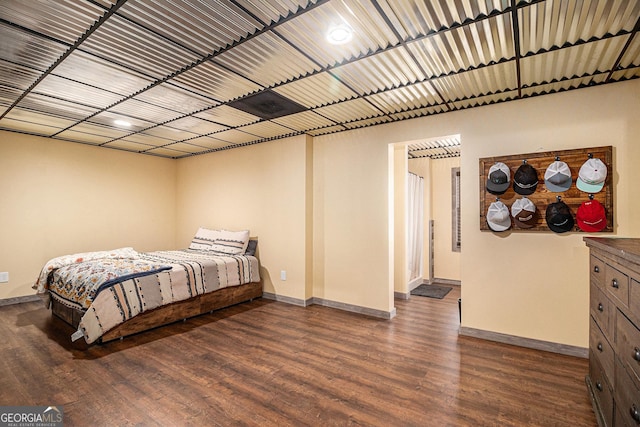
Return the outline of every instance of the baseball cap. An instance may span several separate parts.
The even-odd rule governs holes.
[[[573,229],[575,223],[569,207],[565,202],[559,200],[548,205],[546,211],[546,218],[547,226],[553,231],[557,233],[562,233],[570,231]]]
[[[536,189],[538,182],[538,175],[536,169],[528,163],[523,163],[516,171],[514,175],[513,183],[513,187],[515,192],[521,195],[529,195],[534,193]]]
[[[486,183],[486,188],[490,193],[495,194],[501,194],[505,192],[508,188],[510,183],[510,171],[509,167],[505,164],[501,162],[497,162],[490,167],[488,177]]]
[[[595,232],[602,231],[607,225],[605,209],[600,202],[594,199],[582,202],[582,203],[578,208],[576,214],[576,221],[580,229],[587,232]]]
[[[557,160],[550,164],[545,171],[544,180],[546,188],[552,192],[563,192],[567,190],[571,187],[572,181],[571,171],[567,163]]]
[[[602,190],[607,176],[607,167],[599,158],[590,158],[581,166],[576,183],[577,188],[584,192],[591,193],[596,193]]]
[[[500,201],[492,202],[488,209],[487,213],[486,218],[488,225],[491,230],[499,232],[507,230],[511,227],[511,219],[509,214],[509,210],[505,204]]]
[[[536,206],[530,199],[525,197],[515,200],[511,208],[511,214],[516,225],[520,228],[531,228],[535,226],[538,218]]]

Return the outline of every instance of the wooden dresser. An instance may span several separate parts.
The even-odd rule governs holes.
[[[589,372],[586,381],[599,426],[620,427],[624,426],[635,427],[640,426],[640,239],[584,237],[584,241],[590,249],[590,322],[589,345]]]

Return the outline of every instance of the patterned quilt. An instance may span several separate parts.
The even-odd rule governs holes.
[[[85,254],[80,263],[73,255],[65,257],[66,263],[58,262],[50,269],[51,260],[45,267],[48,286],[44,285],[51,297],[68,306],[80,308],[84,313],[74,338],[84,337],[89,344],[97,340],[107,331],[140,313],[168,304],[226,287],[260,281],[257,257],[244,255],[223,255],[205,251],[186,249],[182,250],[128,254],[134,257],[121,259],[117,257],[97,258],[91,254]],[[92,275],[86,272],[90,270],[101,270],[103,266],[103,272]],[[95,279],[89,279],[89,287],[86,279],[89,275]],[[81,275],[84,279],[75,281]],[[34,288],[40,289],[38,282]]]

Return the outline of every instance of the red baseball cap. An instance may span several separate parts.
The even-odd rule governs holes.
[[[587,232],[598,232],[603,230],[607,224],[605,210],[601,203],[594,199],[583,202],[578,209],[576,215],[577,224],[580,229]]]

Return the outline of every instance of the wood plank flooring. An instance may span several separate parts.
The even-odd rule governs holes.
[[[306,426],[597,426],[584,381],[588,368],[588,360],[458,336],[458,286],[442,300],[413,296],[408,301],[396,300],[397,318],[387,321],[318,306],[304,308],[267,300],[258,300],[103,345],[93,346],[68,342],[73,331],[36,302],[0,307],[0,405],[63,405],[65,426]]]

